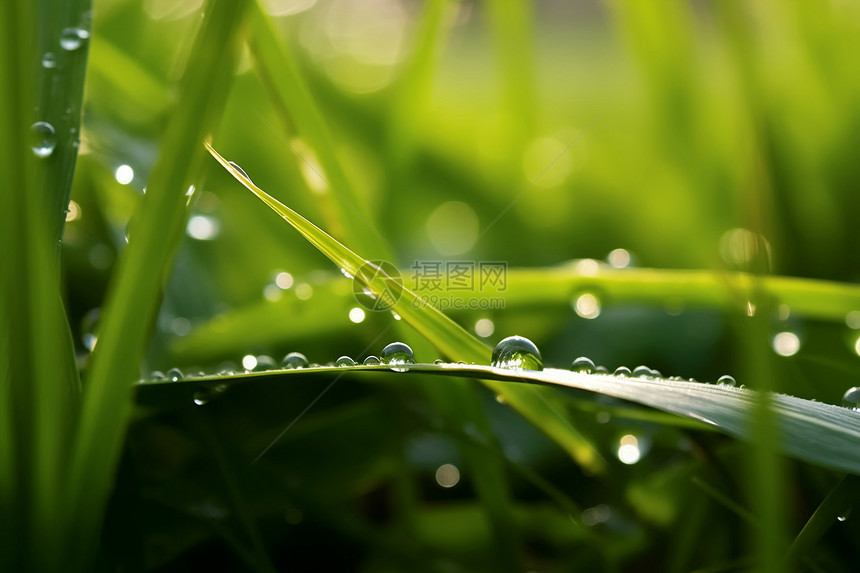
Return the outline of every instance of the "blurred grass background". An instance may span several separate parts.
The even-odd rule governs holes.
[[[568,262],[587,258],[646,269],[713,271],[717,284],[728,270],[843,282],[850,295],[858,276],[858,145],[860,141],[860,11],[854,3],[549,2],[358,0],[266,0],[235,24],[244,43],[229,49],[217,82],[201,74],[197,91],[214,90],[227,103],[211,122],[216,147],[262,187],[368,258],[386,258],[406,272],[418,261],[505,261],[511,270],[505,310],[452,313],[470,331],[487,318],[478,333],[491,344],[515,332],[536,341],[548,366],[564,367],[581,354],[609,367],[645,363],[667,374],[709,380],[731,372],[744,384],[833,403],[857,380],[859,309],[848,295],[836,319],[797,313],[772,291],[756,294],[757,327],[749,328],[748,293],[732,291],[717,302],[702,302],[700,283],[664,274],[665,288],[643,302],[635,281],[623,287],[589,280],[591,266]],[[604,571],[779,570],[776,559],[841,475],[793,462],[755,465],[755,451],[714,435],[613,412],[613,401],[568,402],[567,416],[598,456],[592,464],[576,461],[486,392],[479,394],[496,439],[484,442],[473,426],[453,427],[443,408],[407,383],[339,381],[256,465],[249,462],[330,383],[314,377],[292,385],[237,389],[229,398],[166,413],[137,409],[114,486],[99,556],[104,568],[165,571],[204,569],[414,571]],[[211,162],[201,178],[190,163],[175,176],[197,185],[153,327],[137,325],[147,345],[140,376],[177,366],[189,372],[238,368],[242,356],[303,351],[313,363],[377,353],[390,340],[407,338],[425,363],[440,357],[382,312],[351,322],[351,284],[317,252]],[[96,317],[116,267],[135,237],[128,223],[139,208],[172,124],[204,125],[202,109],[178,118],[180,82],[200,24],[203,1],[95,1],[79,153],[63,239],[63,287],[80,366],[86,374]],[[500,566],[497,532],[487,522],[485,484],[468,475],[470,456],[492,456],[504,469],[517,536],[512,558]],[[858,556],[856,518],[838,522],[806,557],[809,570],[850,571]],[[554,268],[532,280],[539,284],[555,272],[579,278],[533,298],[523,269]],[[643,458],[631,466],[618,461],[619,439],[637,435]],[[451,489],[438,486],[433,473],[446,462],[461,468],[464,480]],[[778,491],[781,513],[756,506],[756,486]],[[834,292],[823,287],[803,291],[807,306]],[[593,295],[598,310],[576,307],[583,294]],[[164,219],[165,234],[180,223]]]

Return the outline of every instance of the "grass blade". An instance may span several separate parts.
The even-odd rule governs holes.
[[[702,428],[711,428],[738,439],[752,443],[757,440],[755,419],[761,404],[761,393],[750,389],[703,383],[660,379],[631,378],[590,374],[550,368],[542,371],[510,370],[483,365],[450,364],[412,364],[404,375],[415,373],[444,377],[474,378],[494,382],[501,388],[518,387],[527,391],[532,384],[548,385],[610,396],[699,422]],[[860,438],[860,413],[847,408],[782,394],[769,394],[769,402],[779,437],[775,445],[782,454],[810,463],[860,476],[860,451],[855,446]],[[152,401],[155,394],[178,394],[173,400],[189,403],[196,385],[211,386],[226,382],[252,382],[259,379],[293,376],[336,374],[366,375],[395,374],[384,366],[324,367],[309,369],[262,372],[239,376],[212,376],[177,382],[154,381],[138,383],[139,400]]]
[[[132,225],[132,238],[121,260],[105,306],[98,344],[93,355],[68,479],[66,515],[78,522],[69,545],[75,555],[74,563],[81,567],[93,545],[118,457],[131,405],[128,384],[136,378],[148,330],[157,309],[162,280],[180,237],[186,213],[186,191],[197,175],[201,163],[198,142],[211,129],[226,99],[227,83],[231,77],[237,51],[238,33],[246,3],[223,0],[212,0],[206,7],[206,14],[180,84],[180,96],[147,188],[148,192]]]

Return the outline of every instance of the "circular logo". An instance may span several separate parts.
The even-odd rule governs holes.
[[[401,274],[393,264],[385,261],[370,261],[361,266],[353,279],[353,294],[356,301],[366,309],[374,311],[383,311],[391,309],[399,300],[403,291],[403,286]]]

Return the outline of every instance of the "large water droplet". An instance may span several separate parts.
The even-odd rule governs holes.
[[[411,364],[415,364],[414,355],[412,349],[407,344],[400,342],[392,342],[383,349],[381,355],[381,362],[387,365],[396,366],[402,366]],[[408,370],[407,366],[399,368],[394,367],[391,369],[399,373]]]
[[[281,366],[286,369],[304,368],[308,366],[308,360],[304,354],[297,352],[290,352],[282,359]]]
[[[168,380],[177,381],[183,379],[184,375],[182,371],[178,368],[171,368],[166,372],[166,376]]]
[[[49,123],[42,121],[37,121],[31,127],[31,139],[32,149],[36,156],[42,158],[50,156],[53,152],[56,146],[56,136],[54,127]]]
[[[842,398],[842,407],[850,408],[855,411],[860,411],[860,387],[850,387],[844,394]]]
[[[733,387],[736,386],[736,381],[734,377],[730,375],[723,375],[716,381],[720,385]]]
[[[543,365],[540,353],[537,347],[533,342],[526,338],[514,335],[506,338],[500,341],[493,351],[491,365],[497,367],[511,369],[525,369],[538,371],[543,370]]]
[[[76,50],[81,46],[82,40],[90,35],[87,32],[74,27],[67,27],[62,31],[59,42],[62,48],[67,51],[72,51]]]
[[[335,363],[335,366],[342,367],[346,367],[355,366],[356,362],[349,356],[345,355],[338,358]]]
[[[631,371],[628,367],[624,366],[620,366],[614,371],[614,375],[618,377],[628,377],[632,376],[632,372]]]
[[[594,372],[595,368],[594,362],[590,359],[586,357],[578,357],[573,361],[571,366],[571,370],[577,372],[590,373]]]
[[[366,365],[379,365],[380,363],[380,359],[374,355],[369,355],[364,359],[363,364]]]
[[[252,367],[252,371],[256,372],[267,371],[275,369],[276,365],[275,361],[272,357],[265,355],[260,355],[256,357],[256,364]]]

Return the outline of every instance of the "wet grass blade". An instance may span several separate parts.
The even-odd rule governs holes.
[[[249,190],[285,220],[341,269],[361,282],[365,288],[380,298],[391,296],[393,290],[400,295],[391,308],[449,359],[482,364],[490,361],[491,349],[433,306],[429,305],[403,284],[399,277],[392,277],[382,268],[368,261],[337,241],[315,225],[256,186],[238,166],[223,157],[207,142],[206,147],[215,159]],[[604,463],[596,452],[573,428],[561,414],[563,407],[552,395],[536,389],[502,385],[490,379],[486,384],[495,392],[501,395],[534,425],[542,430],[573,456],[581,464],[593,471],[601,471]]]
[[[72,2],[6,3],[0,11],[0,121],[0,283],[0,364],[0,507],[0,570],[58,569],[58,554],[65,537],[58,521],[70,434],[80,390],[71,336],[60,292],[60,240],[75,166],[83,82],[86,65],[86,42],[76,34],[82,45],[67,52],[60,49],[60,33],[65,27],[75,29],[90,3],[80,0]],[[45,52],[52,51],[62,69],[42,65]],[[37,120],[41,137],[33,138]]]
[[[761,393],[748,389],[721,385],[660,379],[630,378],[582,373],[556,369],[546,369],[542,371],[510,370],[482,365],[447,364],[412,364],[406,373],[394,373],[386,366],[325,367],[308,369],[262,372],[239,376],[213,376],[176,382],[163,381],[143,382],[137,385],[139,399],[147,403],[158,400],[156,394],[174,395],[168,400],[177,403],[190,403],[194,388],[232,382],[252,383],[256,380],[292,376],[338,374],[377,376],[381,374],[403,376],[405,384],[413,373],[443,377],[473,378],[493,382],[503,389],[518,387],[527,391],[534,385],[546,385],[610,396],[699,422],[702,429],[709,428],[753,444],[757,439],[754,421],[761,403]],[[782,454],[810,463],[860,476],[860,451],[855,447],[860,439],[860,413],[847,408],[782,394],[771,394],[769,402],[779,437],[775,445]]]
[[[150,325],[157,310],[162,281],[179,240],[186,215],[186,191],[198,176],[201,160],[198,143],[212,127],[224,103],[236,56],[238,32],[246,2],[213,0],[206,5],[205,16],[180,84],[180,96],[163,141],[160,157],[152,171],[146,196],[132,223],[131,239],[121,259],[104,308],[98,343],[93,354],[66,489],[66,515],[75,522],[68,544],[74,555],[71,563],[82,567],[92,550],[118,458],[131,406],[129,384],[139,376],[139,366]]]

